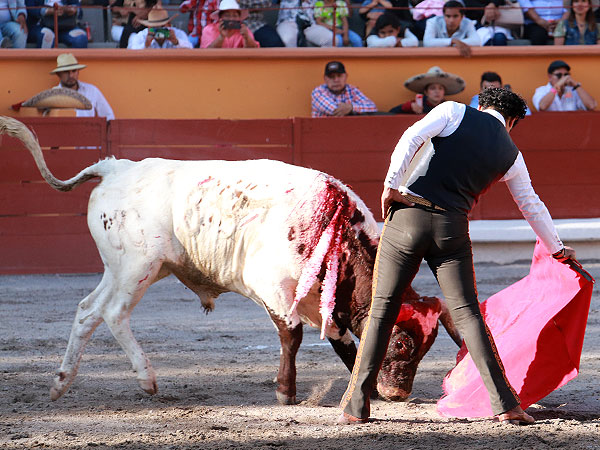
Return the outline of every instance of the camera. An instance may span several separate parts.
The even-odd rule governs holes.
[[[241,22],[236,20],[224,20],[223,23],[223,28],[227,30],[231,30],[236,29],[238,30],[241,29]]]
[[[161,38],[168,39],[170,35],[170,30],[167,28],[150,28],[149,32],[153,33],[155,38]]]

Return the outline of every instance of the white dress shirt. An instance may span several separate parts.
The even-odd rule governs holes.
[[[152,40],[149,48],[165,49],[166,48],[193,48],[193,47],[186,33],[178,28],[172,27],[168,27],[175,35],[178,41],[178,45],[174,45],[167,39],[165,39],[161,47],[155,39]],[[128,49],[145,49],[145,43],[148,33],[148,28],[145,29],[137,33],[131,40],[128,45]]]
[[[455,38],[470,46],[481,46],[481,40],[475,29],[474,21],[463,16],[459,28],[449,37],[446,24],[443,16],[434,16],[427,20],[423,40],[423,47],[446,47],[451,45],[451,40]]]
[[[78,81],[78,87],[77,92],[87,98],[92,103],[92,109],[86,110],[76,109],[76,117],[104,117],[108,120],[114,120],[115,116],[111,107],[99,89],[94,85],[80,81]],[[60,83],[57,87],[64,87]]]
[[[367,47],[381,48],[382,47],[395,47],[397,38],[393,36],[382,38],[375,34],[371,34],[366,38]],[[404,34],[404,38],[401,39],[401,43],[402,47],[417,47],[419,43],[418,42],[418,38],[407,28]]]
[[[570,86],[566,86],[561,97],[557,94],[555,94],[553,101],[545,111],[566,111],[587,110],[587,109],[576,91]],[[537,88],[532,99],[534,107],[539,111],[540,110],[539,105],[542,98],[552,90],[552,86],[549,82],[547,85]]]
[[[450,101],[446,101],[436,107],[422,119],[418,121],[406,130],[396,146],[391,158],[390,166],[384,182],[384,186],[417,195],[401,185],[402,177],[408,168],[412,159],[418,150],[426,151],[423,147],[432,145],[431,137],[447,137],[456,131],[462,122],[466,109],[466,105]],[[528,171],[520,151],[513,165],[500,180],[505,182],[514,200],[528,223],[550,252],[554,253],[562,249],[563,245],[555,228],[548,210],[533,189]],[[497,119],[505,126],[504,117],[498,112],[492,109],[483,110]]]

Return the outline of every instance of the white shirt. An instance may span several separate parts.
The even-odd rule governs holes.
[[[530,9],[534,9],[537,14],[544,20],[559,20],[565,12],[563,0],[519,0],[519,2],[524,14]],[[525,24],[533,23],[533,21],[525,14]]]
[[[422,145],[432,145],[430,139],[437,136],[446,138],[458,129],[466,111],[466,105],[450,101],[446,101],[436,107],[422,119],[418,121],[406,130],[396,146],[391,158],[390,166],[384,182],[385,186],[415,195],[404,186],[400,186],[401,177],[406,172],[413,157]],[[533,189],[528,171],[520,151],[513,165],[500,180],[506,183],[513,198],[524,217],[551,254],[563,249],[563,245],[555,228],[548,210]],[[497,111],[490,109],[483,110],[497,119],[505,126],[504,117]]]
[[[193,48],[193,47],[186,33],[178,28],[172,27],[168,27],[171,32],[174,32],[178,41],[178,45],[174,45],[166,38],[161,47],[154,38],[149,48],[163,49],[170,48]],[[146,48],[145,43],[148,32],[148,28],[146,28],[139,32],[133,37],[131,39],[128,45],[128,49],[142,49]]]
[[[553,101],[545,111],[564,111],[587,110],[586,106],[584,105],[577,92],[570,86],[566,86],[561,97],[556,93]],[[538,111],[540,110],[539,105],[542,98],[552,90],[552,86],[549,82],[547,85],[537,88],[533,97],[533,105]]]
[[[470,46],[481,46],[481,40],[475,29],[474,21],[464,17],[461,21],[459,28],[449,37],[446,24],[443,16],[436,16],[429,18],[426,22],[426,26],[423,39],[423,47],[446,47],[451,45],[451,40],[455,38]]]
[[[104,117],[108,120],[114,120],[115,116],[111,107],[99,89],[91,84],[80,81],[78,81],[78,87],[77,92],[87,98],[92,103],[92,109],[86,110],[76,109],[76,117]],[[57,87],[64,87],[59,84]]]
[[[366,38],[367,47],[395,47],[397,38],[393,36],[389,36],[384,38],[381,38],[375,34],[371,34]],[[402,47],[418,47],[418,39],[409,29],[405,29],[404,37],[401,41]]]

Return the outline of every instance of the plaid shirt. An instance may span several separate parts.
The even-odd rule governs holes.
[[[352,105],[354,114],[361,114],[369,112],[376,112],[377,108],[373,101],[368,98],[357,88],[347,84],[344,90],[338,95],[334,94],[327,88],[326,84],[322,84],[314,89],[311,96],[312,98],[311,104],[312,108],[312,117],[332,116],[334,111],[340,103],[351,103]]]
[[[254,33],[259,29],[266,25],[267,23],[264,16],[264,9],[273,8],[272,0],[241,0],[237,3],[239,3],[241,9],[247,9],[249,12],[249,16],[244,22],[250,30]]]

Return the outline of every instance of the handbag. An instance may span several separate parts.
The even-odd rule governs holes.
[[[72,16],[65,15],[57,17],[58,32],[70,31],[76,27],[77,14],[73,14]],[[42,17],[42,25],[54,31],[54,15],[47,15]]]
[[[520,28],[524,25],[524,16],[521,8],[518,2],[513,2],[507,1],[506,4],[498,7],[500,15],[498,19],[495,21],[495,25],[500,26],[511,29]]]

